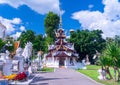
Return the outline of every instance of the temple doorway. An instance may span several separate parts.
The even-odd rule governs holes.
[[[59,66],[64,66],[64,62],[65,58],[59,58]]]

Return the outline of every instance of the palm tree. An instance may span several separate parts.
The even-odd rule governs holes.
[[[113,65],[112,62],[112,58],[108,56],[104,53],[104,54],[101,55],[100,59],[100,63],[102,67],[102,69],[103,71],[104,69],[109,76],[111,80],[113,78],[110,72],[109,67]]]
[[[118,68],[117,63],[120,56],[120,49],[118,45],[118,44],[113,41],[113,42],[108,43],[107,47],[106,48],[106,54],[112,59],[114,71],[114,76],[115,82],[117,80],[116,77],[116,72]]]

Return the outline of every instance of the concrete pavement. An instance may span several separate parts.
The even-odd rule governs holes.
[[[30,82],[29,81],[29,85],[102,85],[100,84],[81,74],[72,69],[59,68],[57,69],[55,70],[57,71],[50,73],[43,73],[35,74],[35,75],[34,79]]]

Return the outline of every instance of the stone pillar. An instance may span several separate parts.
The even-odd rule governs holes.
[[[59,68],[59,58],[57,58],[57,65]]]
[[[64,65],[66,68],[67,64],[67,56],[64,61]]]
[[[73,59],[73,61],[74,67],[76,65],[76,61],[74,57]]]
[[[70,66],[70,58],[68,58],[68,66]]]
[[[54,56],[52,56],[52,65],[55,66]]]

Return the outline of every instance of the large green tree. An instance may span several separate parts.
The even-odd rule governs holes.
[[[35,33],[31,30],[26,30],[28,31],[24,31],[20,34],[22,35],[17,39],[20,41],[20,46],[23,48],[27,42],[32,42],[33,43],[35,39]]]
[[[51,38],[51,42],[53,43],[55,39],[55,32],[54,31],[58,29],[59,25],[59,16],[56,14],[52,12],[49,12],[46,16],[45,20],[44,21],[45,31],[48,37]]]
[[[75,32],[71,33],[70,39],[70,43],[71,42],[75,44],[75,48],[77,52],[78,53],[79,53],[80,58],[79,59],[81,60],[87,56],[85,55],[89,55],[89,58],[91,62],[93,57],[93,56],[96,52],[97,49],[98,52],[102,52],[101,51],[105,46],[105,41],[102,37],[102,35],[101,37],[102,31],[100,30],[95,30],[91,31],[87,30],[78,30]]]
[[[23,49],[24,48],[26,43],[28,42],[32,42],[33,46],[33,52],[34,50],[33,54],[35,51],[35,53],[41,50],[41,51],[46,52],[47,50],[46,38],[42,36],[44,35],[41,34],[37,35],[31,30],[26,30],[28,31],[23,31],[21,35],[18,39],[20,41],[20,45]]]

